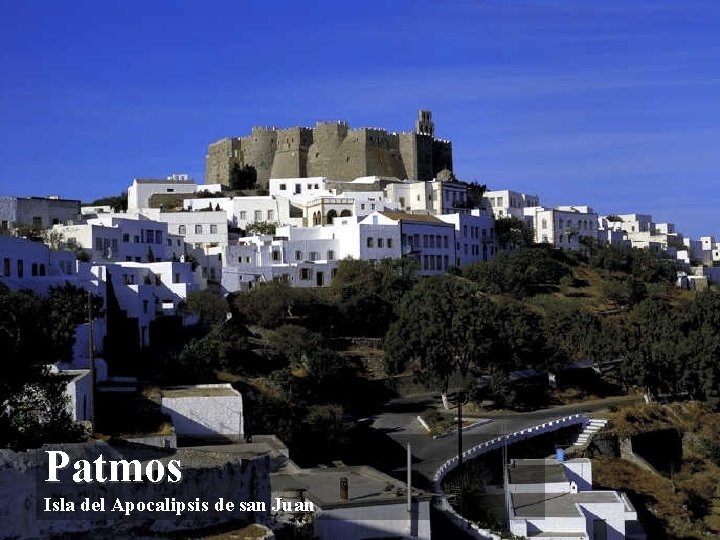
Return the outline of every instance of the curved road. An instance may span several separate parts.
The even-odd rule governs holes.
[[[399,409],[399,412],[385,412],[375,418],[372,427],[387,434],[393,440],[404,447],[409,441],[415,464],[414,468],[430,483],[435,472],[443,463],[457,454],[457,434],[432,439],[418,421],[417,416],[424,408],[437,401],[436,395],[422,394],[424,395],[394,400],[388,404],[388,410]],[[566,416],[581,413],[591,413],[607,409],[612,406],[626,405],[642,401],[642,396],[621,396],[555,407],[524,413],[512,413],[484,414],[491,422],[463,432],[463,450],[499,436]]]

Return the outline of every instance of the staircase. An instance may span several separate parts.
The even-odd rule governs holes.
[[[573,447],[583,447],[587,446],[593,435],[599,431],[607,424],[608,420],[602,419],[591,418],[582,431],[573,445]]]

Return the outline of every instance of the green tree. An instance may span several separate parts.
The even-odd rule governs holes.
[[[257,171],[253,166],[245,164],[242,168],[236,163],[234,163],[230,173],[230,188],[234,190],[245,190],[252,189],[255,187],[257,180]]]
[[[385,339],[385,348],[388,372],[401,372],[407,364],[415,364],[417,372],[427,384],[447,394],[451,377],[455,374],[466,377],[471,367],[486,367],[490,364],[494,345],[495,329],[493,325],[497,311],[491,301],[483,295],[477,286],[465,280],[451,276],[441,276],[420,281],[401,300],[397,309],[397,320],[391,324]]]
[[[95,200],[90,203],[89,206],[110,206],[114,212],[123,212],[127,210],[127,192],[122,192],[120,195],[103,197]]]
[[[47,371],[44,366],[72,353],[70,328],[74,327],[72,293],[67,296],[72,300],[67,307],[69,314],[60,318],[61,313],[55,310],[56,301],[62,294],[55,292],[53,303],[45,301],[30,291],[11,291],[4,285],[0,283],[0,349],[7,368],[0,380],[0,446],[21,449],[38,446],[43,443],[74,442],[82,435],[81,430],[75,428],[66,408],[62,381]],[[53,328],[57,324],[63,328]]]
[[[220,323],[226,319],[229,311],[228,304],[225,298],[218,293],[209,289],[204,289],[190,292],[187,297],[186,310],[197,315],[201,323],[209,325]]]
[[[245,231],[248,236],[257,235],[275,235],[277,227],[276,223],[262,221],[258,222],[249,223],[246,227]]]
[[[513,216],[499,218],[495,220],[495,235],[500,249],[506,250],[510,250],[522,247],[530,247],[534,242],[534,235],[532,227],[527,224],[524,220]]]

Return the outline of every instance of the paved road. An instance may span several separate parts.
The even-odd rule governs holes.
[[[417,420],[417,415],[438,402],[432,394],[425,394],[408,398],[393,400],[388,405],[388,411],[376,417],[372,425],[374,429],[384,432],[394,441],[404,447],[409,441],[415,464],[414,466],[427,482],[431,480],[436,470],[446,461],[457,454],[457,434],[436,439],[431,438]],[[486,415],[492,422],[471,429],[463,433],[463,450],[467,449],[495,437],[566,416],[579,413],[591,413],[603,410],[615,405],[624,405],[640,401],[639,396],[622,396],[539,410],[526,413],[518,413],[506,412]]]

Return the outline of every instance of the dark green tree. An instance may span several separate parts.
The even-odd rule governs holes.
[[[420,281],[403,297],[397,308],[397,320],[391,324],[385,339],[385,347],[388,372],[400,372],[409,364],[415,365],[417,373],[429,385],[447,394],[451,378],[455,373],[464,378],[472,367],[488,367],[491,362],[494,345],[496,309],[490,300],[483,295],[477,286],[465,280],[452,276],[441,276]]]
[[[257,181],[257,172],[254,166],[245,164],[242,168],[236,162],[231,169],[230,176],[230,188],[234,190],[245,190],[254,189]]]

